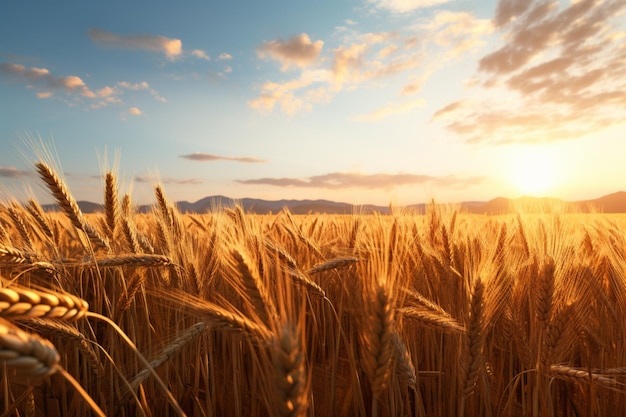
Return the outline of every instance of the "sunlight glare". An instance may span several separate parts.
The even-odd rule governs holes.
[[[560,159],[555,151],[545,146],[539,146],[521,147],[515,150],[511,157],[510,174],[510,179],[512,183],[518,191],[525,195],[536,196],[545,196],[557,186],[560,179]]]

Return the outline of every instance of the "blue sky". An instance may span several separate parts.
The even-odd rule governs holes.
[[[102,202],[103,159],[119,173],[124,192],[131,191],[136,202],[153,202],[152,187],[160,180],[170,199],[194,201],[208,195],[222,194],[235,198],[293,199],[323,198],[354,203],[409,204],[435,199],[442,202],[485,200],[500,196],[549,195],[571,200],[593,198],[626,188],[625,138],[626,128],[626,4],[621,0],[501,0],[497,1],[395,0],[353,0],[349,1],[179,2],[13,2],[0,6],[0,190],[5,197],[22,199],[34,193],[43,201],[50,200],[37,183],[32,163],[38,156],[29,143],[40,139],[57,152],[64,175],[77,199]]]

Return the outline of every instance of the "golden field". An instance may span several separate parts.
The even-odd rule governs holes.
[[[626,223],[623,217],[598,214],[553,213],[486,216],[463,214],[453,207],[432,205],[425,215],[293,215],[286,211],[262,217],[232,206],[204,215],[180,214],[159,185],[155,189],[155,205],[152,213],[138,214],[129,195],[120,194],[114,173],[106,173],[103,213],[84,216],[64,183],[47,163],[37,162],[37,172],[62,209],[60,213],[45,213],[34,199],[24,204],[9,200],[0,205],[0,358],[2,415],[36,416],[103,415],[283,416],[626,416]]]

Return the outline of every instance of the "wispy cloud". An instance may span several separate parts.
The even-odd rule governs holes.
[[[269,185],[283,187],[315,188],[332,189],[362,188],[369,189],[388,189],[399,186],[426,184],[461,189],[476,185],[484,181],[483,177],[475,177],[461,178],[453,175],[447,176],[434,176],[402,173],[394,174],[381,173],[375,174],[367,174],[351,172],[338,172],[304,178],[267,178],[244,180],[238,180],[237,182],[242,184],[257,185]]]
[[[18,170],[17,168],[8,166],[0,166],[0,178],[4,178],[15,179],[27,177],[31,175],[30,173],[26,171]]]
[[[413,11],[417,9],[434,7],[435,6],[451,2],[453,0],[370,0],[370,3],[374,4],[377,8],[399,13],[404,13]]]
[[[474,49],[485,44],[484,36],[491,34],[494,30],[494,26],[489,20],[476,18],[472,13],[466,12],[454,12],[447,10],[442,10],[437,12],[431,20],[426,24],[420,25],[423,30],[427,31],[430,41],[437,46],[444,48],[446,58],[455,57],[471,49]]]
[[[355,120],[362,121],[378,121],[392,115],[401,114],[405,114],[418,107],[422,107],[425,103],[425,99],[418,99],[414,100],[397,103],[397,102],[389,103],[385,106],[364,115],[355,116]]]
[[[392,77],[406,77],[406,84],[397,92],[400,96],[418,93],[431,74],[440,69],[449,62],[471,52],[484,45],[485,37],[493,32],[493,25],[489,20],[479,19],[470,13],[444,11],[434,12],[428,23],[420,23],[391,32],[372,32],[360,33],[355,29],[344,27],[338,32],[339,44],[321,51],[315,61],[300,70],[299,76],[289,80],[279,82],[271,81],[261,84],[259,96],[247,102],[250,107],[263,112],[280,111],[289,115],[302,111],[311,110],[314,104],[329,102],[341,91],[352,91],[359,88],[384,88]],[[358,117],[362,120],[379,120],[390,114],[412,109],[417,106],[404,103],[384,110]],[[426,2],[409,2],[412,7],[426,7]],[[289,61],[284,61],[282,70],[292,67]]]
[[[153,175],[136,175],[133,180],[140,183],[159,183],[164,184],[187,185],[195,185],[203,183],[201,180],[194,178],[181,178],[165,177],[161,177]]]
[[[436,112],[433,118],[444,123],[446,127],[469,143],[517,143],[542,142],[577,138],[623,122],[626,118],[626,90],[618,86],[626,86],[626,43],[614,41],[624,33],[616,21],[626,12],[626,3],[620,0],[595,1],[582,0],[562,6],[555,2],[522,2],[500,0],[493,22],[501,33],[502,43],[498,48],[480,59],[478,71],[472,83],[477,99],[466,99],[453,102]],[[516,94],[519,100],[504,103],[496,98],[503,89]]]
[[[17,78],[29,84],[36,84],[41,85],[48,90],[47,93],[52,92],[49,90],[61,90],[68,94],[74,94],[89,98],[106,97],[109,90],[104,89],[97,92],[91,90],[80,77],[73,75],[62,77],[52,75],[48,69],[34,67],[28,68],[21,64],[7,63],[0,63],[0,73]],[[51,95],[43,93],[40,98],[47,98]]]
[[[9,63],[0,63],[0,74],[15,78],[26,84],[26,88],[31,88],[37,90],[36,95],[38,99],[49,99],[58,97],[58,99],[71,106],[87,101],[88,108],[95,109],[102,108],[114,103],[120,103],[121,99],[118,96],[119,92],[114,87],[106,86],[95,91],[88,87],[81,77],[73,75],[67,76],[57,76],[52,74],[48,69],[35,67],[28,68],[21,64]],[[72,98],[71,100],[56,96],[55,92],[60,92]]]
[[[232,60],[233,58],[233,56],[231,54],[227,53],[224,52],[219,55],[217,59],[220,61],[227,60]]]
[[[371,80],[380,79],[417,67],[420,61],[418,56],[414,53],[405,53],[399,54],[389,52],[389,42],[402,42],[401,37],[385,32],[359,34],[358,42],[340,46],[330,51],[330,59],[322,60],[325,67],[304,69],[300,73],[299,77],[283,82],[267,82],[262,84],[260,96],[247,102],[249,106],[260,111],[268,112],[278,109],[287,114],[291,115],[303,110],[310,110],[315,103],[329,102],[335,94],[347,88],[353,88]],[[383,58],[379,59],[375,56],[386,47],[388,52],[383,52]]]
[[[206,51],[198,49],[195,49],[191,51],[192,56],[196,57],[196,58],[208,61],[210,61],[210,57],[206,52]]]
[[[319,56],[325,42],[319,40],[312,42],[310,38],[305,32],[291,37],[286,41],[281,39],[265,42],[257,48],[257,52],[260,58],[264,58],[268,57],[279,61],[282,65],[282,70],[285,71],[294,66],[303,68],[311,65]]]
[[[170,38],[158,35],[148,35],[144,34],[138,35],[122,35],[109,32],[99,29],[89,29],[88,34],[93,42],[109,47],[125,49],[138,49],[164,53],[168,59],[173,60],[182,55],[182,42],[180,39]]]
[[[355,85],[397,74],[416,68],[422,63],[421,56],[415,53],[396,55],[391,60],[383,61],[376,59],[365,59],[370,52],[368,44],[354,44],[347,48],[341,47],[335,50],[335,57],[333,65],[334,82],[336,86],[341,86],[345,83]]]
[[[73,75],[67,76],[58,76],[51,73],[48,69],[35,67],[28,68],[21,64],[9,63],[0,63],[0,75],[12,77],[26,84],[27,88],[37,89],[36,96],[40,99],[49,99],[59,97],[55,93],[59,92],[72,97],[72,102],[61,99],[71,106],[81,102],[91,109],[99,109],[114,104],[122,104],[123,90],[147,90],[157,101],[166,102],[168,101],[164,98],[145,81],[138,83],[131,83],[124,81],[118,82],[112,86],[107,86],[97,89],[90,88],[81,77]]]
[[[204,162],[224,160],[227,161],[234,161],[244,163],[265,163],[269,161],[264,159],[253,157],[235,157],[219,155],[199,152],[194,153],[185,155],[181,155],[178,157],[194,161],[200,161]]]
[[[167,99],[163,97],[145,81],[137,83],[131,83],[124,81],[122,81],[117,83],[118,86],[122,88],[135,91],[140,90],[146,90],[150,92],[150,94],[157,100],[166,103]]]
[[[328,70],[306,70],[301,73],[299,78],[282,83],[268,82],[263,84],[261,94],[258,98],[248,101],[248,105],[257,110],[264,112],[270,112],[279,107],[283,112],[290,115],[295,113],[304,109],[311,110],[311,102],[315,103],[329,99],[332,95],[325,85],[329,84],[332,80],[332,72]],[[302,90],[306,90],[305,97],[298,97],[297,94]],[[314,84],[322,87],[312,88],[308,88]]]

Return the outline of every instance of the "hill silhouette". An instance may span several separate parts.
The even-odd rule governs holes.
[[[366,205],[355,205],[327,200],[268,200],[248,198],[234,199],[220,195],[204,197],[196,202],[181,201],[175,203],[182,213],[206,213],[237,205],[241,205],[246,212],[261,214],[277,213],[286,207],[294,214],[312,214],[316,213],[337,214],[370,213],[390,214],[390,206]],[[553,198],[524,197],[512,199],[500,197],[484,202],[480,201],[468,201],[455,204],[464,212],[476,214],[488,214],[492,215],[510,213],[520,210],[527,212],[548,212],[556,210],[562,212],[573,212],[626,213],[626,191],[620,191],[594,199],[570,202]],[[79,201],[78,205],[84,213],[93,213],[103,211],[103,205],[87,201]],[[429,204],[423,203],[398,208],[408,212],[425,213]],[[58,211],[57,204],[47,204],[42,207],[47,211]],[[142,205],[137,208],[141,212],[147,212],[152,209],[152,205]]]

